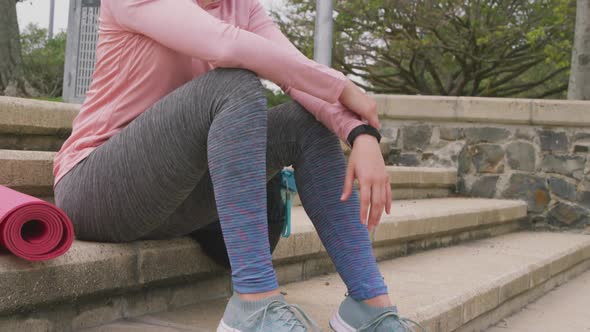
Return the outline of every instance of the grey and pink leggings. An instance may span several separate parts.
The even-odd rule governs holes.
[[[234,291],[241,293],[255,293],[276,289],[278,285],[272,263],[268,237],[267,210],[267,184],[284,166],[293,165],[300,198],[338,272],[347,286],[350,295],[358,301],[388,293],[376,263],[366,227],[360,223],[358,191],[354,191],[347,201],[340,201],[347,164],[337,137],[298,103],[292,102],[268,108],[259,78],[251,71],[234,68],[216,68],[186,83],[158,101],[119,132],[97,148],[59,181],[55,189],[56,204],[71,217],[77,239],[89,241],[124,242],[142,239],[162,239],[186,235],[219,220],[231,266]]]

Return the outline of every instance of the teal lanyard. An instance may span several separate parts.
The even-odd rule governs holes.
[[[286,168],[281,171],[282,179],[282,189],[285,193],[283,200],[285,211],[285,221],[283,229],[281,233],[282,237],[289,237],[291,233],[291,219],[292,193],[296,193],[297,191],[294,178],[294,172],[287,168]]]

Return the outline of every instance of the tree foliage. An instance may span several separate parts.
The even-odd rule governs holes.
[[[21,34],[21,44],[25,76],[28,81],[41,95],[51,98],[57,97],[62,95],[63,78],[66,41],[66,32],[56,33],[52,39],[47,39],[48,33],[47,29],[41,28],[35,24],[29,24]]]
[[[541,98],[545,97],[564,98],[567,87],[573,36],[575,0],[418,0],[408,1],[378,0],[354,1],[338,0],[335,4],[335,25],[333,62],[335,68],[358,78],[357,82],[367,90],[378,93]],[[274,18],[287,36],[309,57],[313,52],[313,21],[315,13],[315,0],[287,0],[287,11],[273,13]]]
[[[25,78],[23,69],[21,48],[20,43],[19,28],[17,19],[16,4],[16,0],[0,0],[0,95],[21,96],[35,96],[38,94]]]

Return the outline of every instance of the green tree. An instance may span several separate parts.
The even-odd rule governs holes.
[[[358,78],[357,82],[367,90],[378,93],[437,95],[544,98],[565,98],[573,36],[573,22],[571,18],[575,10],[575,0],[426,0],[404,1],[382,0],[352,1],[338,0],[335,4],[335,25],[333,61],[335,68]],[[274,18],[285,33],[306,55],[311,56],[313,48],[313,19],[315,11],[315,0],[288,0],[286,12],[273,13]]]
[[[0,0],[0,95],[21,96],[36,96],[37,92],[28,82],[25,78],[24,70],[22,60],[19,29],[16,10],[16,4],[20,0]]]
[[[27,81],[42,95],[50,98],[54,98],[62,95],[63,78],[66,41],[66,32],[56,33],[52,39],[48,39],[48,33],[47,29],[41,28],[35,24],[29,24],[21,34],[21,44],[24,70]]]

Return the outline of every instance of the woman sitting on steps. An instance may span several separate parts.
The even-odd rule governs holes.
[[[94,76],[81,110],[73,123],[73,132],[55,157],[54,166],[56,204],[70,216],[78,239],[87,241],[124,242],[147,239],[164,239],[190,234],[219,220],[230,263],[234,294],[228,304],[217,331],[307,331],[316,328],[311,320],[302,321],[295,313],[299,308],[286,303],[279,290],[269,251],[266,183],[286,165],[293,165],[296,171],[296,182],[301,201],[349,293],[330,321],[335,331],[407,331],[405,320],[398,317],[376,263],[367,231],[377,225],[384,210],[390,214],[391,189],[377,139],[362,119],[379,128],[375,102],[341,73],[306,58],[284,36],[256,0],[102,0]],[[268,109],[259,76],[279,84],[295,101]],[[347,167],[338,138],[353,146]],[[360,195],[352,188],[355,177],[360,183]]]

